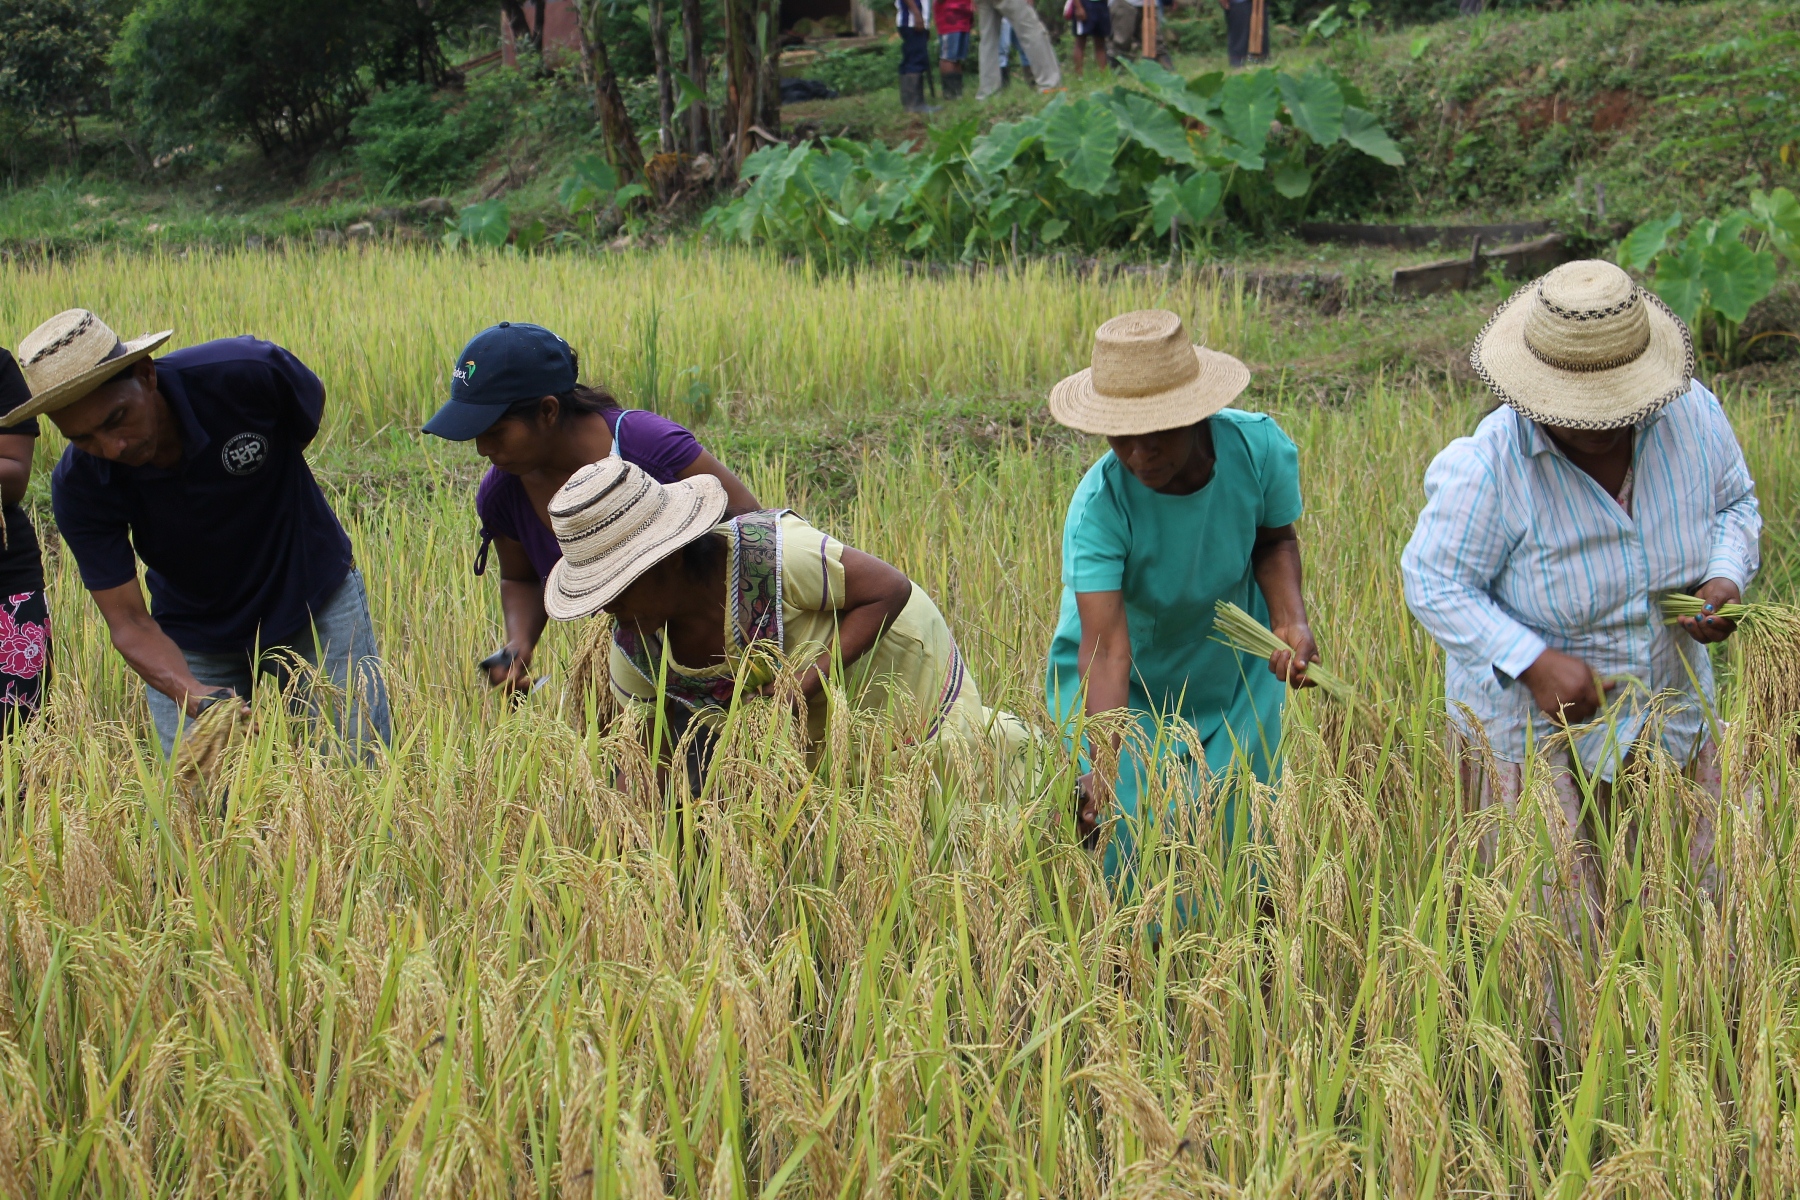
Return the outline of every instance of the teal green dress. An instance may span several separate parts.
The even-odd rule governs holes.
[[[1173,806],[1198,793],[1207,774],[1218,778],[1240,761],[1263,783],[1275,775],[1286,686],[1268,670],[1266,660],[1243,655],[1212,639],[1215,602],[1229,599],[1266,624],[1269,610],[1252,573],[1251,552],[1259,529],[1291,524],[1302,514],[1297,448],[1271,417],[1227,408],[1209,419],[1217,462],[1210,482],[1191,496],[1163,495],[1144,486],[1109,451],[1086,473],[1071,502],[1064,527],[1061,612],[1046,671],[1047,701],[1071,743],[1084,700],[1077,662],[1081,633],[1076,592],[1123,591],[1133,658],[1129,702],[1151,754],[1123,755],[1116,790],[1121,817],[1108,844],[1106,871],[1114,875],[1133,850],[1140,795],[1159,775]],[[1170,740],[1162,719],[1173,716],[1189,724],[1204,750],[1204,764],[1195,761],[1184,740]]]

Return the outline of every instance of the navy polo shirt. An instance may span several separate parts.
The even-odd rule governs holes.
[[[232,653],[290,642],[309,629],[312,614],[344,583],[352,563],[350,542],[314,478],[302,453],[319,429],[324,402],[323,383],[291,353],[269,342],[241,337],[199,344],[156,359],[158,387],[180,426],[184,458],[173,469],[115,464],[68,446],[52,474],[52,505],[61,536],[74,554],[85,587],[96,592],[136,580],[136,557],[144,560],[153,618],[181,649],[198,653]]]

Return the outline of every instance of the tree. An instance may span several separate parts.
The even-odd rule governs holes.
[[[442,30],[486,7],[477,0],[146,0],[126,21],[112,55],[115,97],[128,106],[155,142],[164,146],[247,137],[267,155],[301,161],[342,136],[354,111],[367,99],[370,82],[442,85],[450,74],[439,47]]]
[[[0,104],[30,121],[51,120],[61,127],[72,153],[76,144],[77,117],[105,108],[107,100],[107,56],[117,29],[117,20],[100,0],[9,0],[0,6]]]
[[[130,106],[156,142],[164,146],[248,136],[268,156],[303,158],[339,136],[367,94],[361,72],[375,33],[367,7],[342,0],[147,0],[126,22],[113,56],[116,96]]]
[[[633,122],[626,108],[620,86],[607,50],[606,0],[576,0],[584,65],[594,89],[596,109],[606,146],[608,159],[623,178],[630,180],[643,178],[645,162]]]

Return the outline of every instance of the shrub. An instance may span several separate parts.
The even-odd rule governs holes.
[[[374,191],[408,194],[454,186],[467,180],[479,162],[509,130],[523,80],[514,72],[501,72],[476,80],[459,106],[434,96],[430,88],[415,83],[378,94],[352,117],[349,130],[357,140],[356,157],[367,185]]]
[[[1180,241],[1205,245],[1227,209],[1240,220],[1266,229],[1302,219],[1342,162],[1366,158],[1396,166],[1404,160],[1354,89],[1323,73],[1295,76],[1269,69],[1229,75],[1217,72],[1189,81],[1149,61],[1130,66],[1143,90],[1118,87],[1075,100],[1059,95],[1036,114],[977,136],[974,118],[941,133],[929,151],[831,139],[821,151],[809,144],[769,147],[747,158],[741,176],[752,183],[741,197],[708,211],[702,223],[725,236],[823,257],[862,259],[889,247],[920,256],[976,258],[1031,247],[1069,246],[1087,249]]]
[[[367,79],[405,71],[425,82],[438,82],[437,29],[469,12],[471,0],[448,0],[428,7],[411,0],[145,0],[126,21],[112,56],[115,98],[126,102],[158,148],[246,136],[267,154],[303,158],[340,137],[367,95]]]
[[[1685,220],[1680,212],[1641,224],[1620,243],[1617,257],[1621,266],[1649,274],[1649,287],[1702,338],[1710,328],[1715,356],[1722,365],[1732,365],[1748,347],[1738,343],[1738,331],[1754,306],[1767,298],[1775,286],[1778,264],[1775,251],[1800,264],[1800,204],[1790,190],[1778,187],[1773,193],[1754,191],[1750,206],[1718,220],[1697,220],[1679,243],[1673,240]]]

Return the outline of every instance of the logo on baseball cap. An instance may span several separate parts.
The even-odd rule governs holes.
[[[537,324],[502,322],[477,334],[462,351],[451,374],[449,399],[423,427],[424,432],[453,441],[469,441],[488,429],[510,406],[522,400],[563,393],[577,386],[576,354],[561,337]]]

